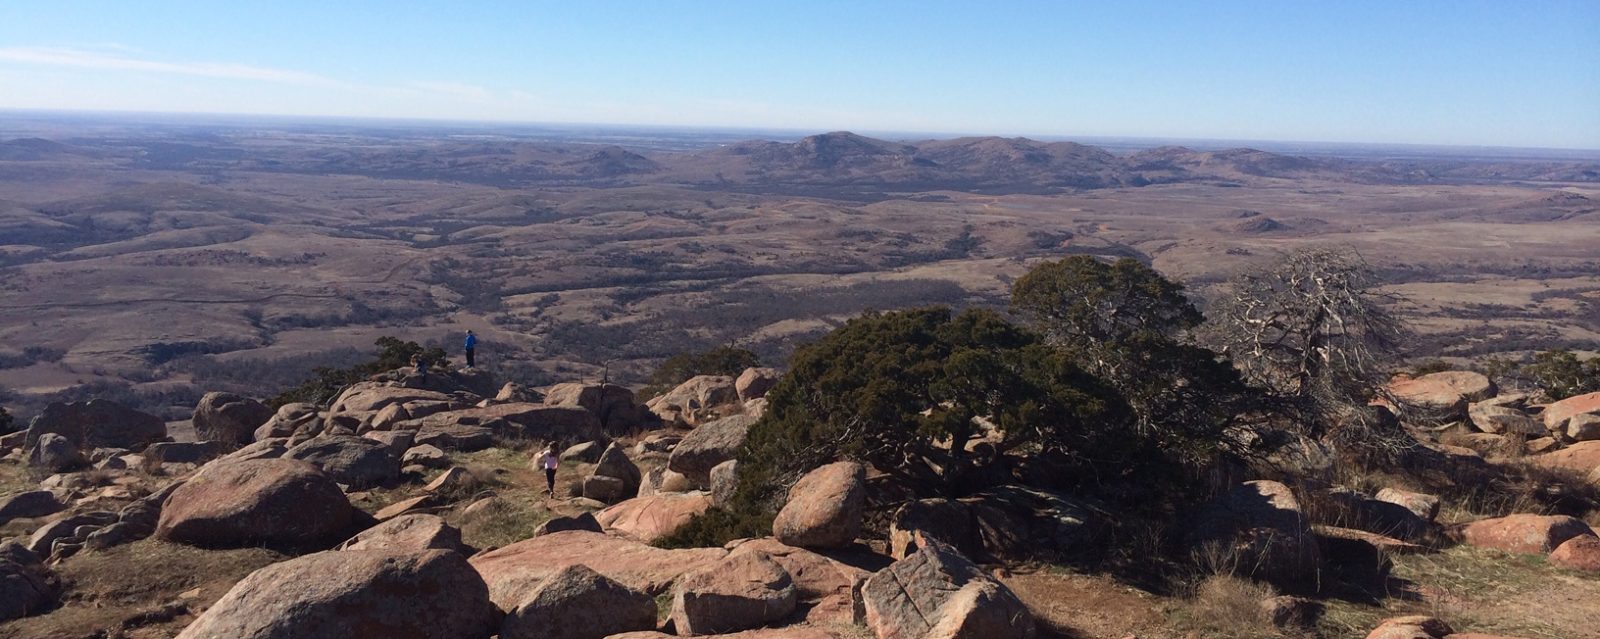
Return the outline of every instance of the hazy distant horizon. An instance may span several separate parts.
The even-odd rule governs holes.
[[[1228,139],[1126,135],[1071,135],[1001,132],[953,131],[905,131],[833,128],[748,127],[709,125],[664,125],[629,123],[460,120],[437,118],[396,118],[376,116],[313,116],[242,113],[147,112],[103,110],[26,109],[0,108],[0,139],[27,136],[8,132],[8,121],[32,118],[50,120],[80,119],[98,125],[148,125],[216,127],[270,125],[410,130],[460,136],[472,134],[512,138],[555,138],[568,143],[614,144],[623,147],[658,148],[658,144],[628,143],[626,134],[669,133],[696,138],[695,148],[708,148],[723,143],[759,140],[790,142],[809,136],[842,131],[873,138],[901,142],[972,137],[1026,138],[1042,142],[1068,141],[1097,146],[1118,154],[1170,145],[1183,146],[1199,150],[1216,150],[1245,147],[1280,153],[1331,157],[1410,156],[1447,156],[1465,158],[1549,160],[1600,160],[1600,148],[1558,147],[1527,147],[1459,144],[1427,144],[1374,141],[1334,141],[1262,139]]]

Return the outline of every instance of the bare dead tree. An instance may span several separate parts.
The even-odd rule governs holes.
[[[1317,438],[1364,406],[1380,392],[1388,371],[1409,332],[1391,310],[1400,297],[1377,289],[1379,283],[1369,265],[1353,250],[1314,248],[1295,252],[1272,264],[1247,270],[1232,280],[1230,290],[1213,301],[1204,338],[1216,349],[1227,354],[1248,379],[1273,393],[1281,407],[1289,411],[1309,430],[1307,434]]]

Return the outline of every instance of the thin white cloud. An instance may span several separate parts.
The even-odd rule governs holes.
[[[296,71],[229,63],[193,62],[168,62],[130,57],[103,52],[69,48],[19,46],[15,47],[0,47],[0,60],[19,63],[82,68],[160,73],[309,85],[337,85],[337,81],[315,74]]]
[[[478,101],[490,101],[496,97],[493,91],[484,87],[465,83],[430,81],[416,81],[409,83],[408,88],[414,89],[446,96]]]

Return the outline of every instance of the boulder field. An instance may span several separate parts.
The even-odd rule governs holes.
[[[145,538],[208,553],[267,548],[276,559],[200,600],[167,604],[155,618],[180,619],[179,638],[430,637],[473,639],[655,639],[678,636],[766,639],[1024,639],[1056,633],[1006,567],[1072,563],[1118,531],[1118,512],[1069,491],[1001,482],[954,494],[899,492],[893,478],[860,461],[840,459],[798,475],[770,508],[770,526],[719,547],[668,548],[698,517],[735,501],[742,445],[779,376],[769,369],[751,369],[738,376],[699,376],[644,404],[615,385],[563,384],[539,389],[508,385],[490,398],[480,376],[421,389],[398,377],[353,384],[326,406],[288,404],[274,411],[252,398],[208,393],[194,409],[197,442],[173,442],[141,415],[101,401],[59,405],[33,421],[6,458],[44,479],[0,496],[0,525],[22,533],[0,545],[0,624],[78,605],[63,567]],[[1600,574],[1600,536],[1578,517],[1531,513],[1463,519],[1455,502],[1409,484],[1346,486],[1259,480],[1235,482],[1194,505],[1167,541],[1186,553],[1232,559],[1234,576],[1282,589],[1259,603],[1284,628],[1315,623],[1314,594],[1382,590],[1397,559],[1459,545],[1541,557],[1552,569],[1576,575]],[[1600,472],[1600,439],[1590,440],[1584,427],[1600,408],[1586,395],[1541,406],[1520,395],[1503,395],[1471,375],[1433,375],[1395,382],[1392,395],[1479,437],[1549,437],[1549,447],[1518,462],[1578,477]],[[1475,638],[1434,617],[1402,616],[1380,621],[1368,637]],[[564,496],[547,497],[526,456],[548,443],[560,447]],[[1423,454],[1483,469],[1496,463],[1476,453],[1429,442]]]

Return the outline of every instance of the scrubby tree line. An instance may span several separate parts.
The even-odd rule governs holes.
[[[1486,367],[1488,373],[1497,378],[1511,381],[1517,385],[1535,388],[1552,400],[1560,400],[1577,395],[1600,391],[1600,357],[1592,356],[1584,360],[1568,349],[1555,349],[1534,354],[1528,362],[1522,364],[1502,359],[1491,360]]]
[[[808,469],[840,457],[867,461],[919,496],[962,496],[994,485],[1021,482],[1153,505],[1181,500],[1201,483],[1193,479],[1224,463],[1264,458],[1287,441],[1320,439],[1364,413],[1362,409],[1381,387],[1405,333],[1367,265],[1353,254],[1320,250],[1299,253],[1239,276],[1204,314],[1180,285],[1133,258],[1107,262],[1080,255],[1042,264],[1014,282],[1008,314],[986,309],[921,308],[864,314],[795,353],[785,376],[768,395],[766,414],[752,427],[740,456],[738,491],[727,510],[714,510],[668,543],[702,544],[759,531],[786,487]]]

